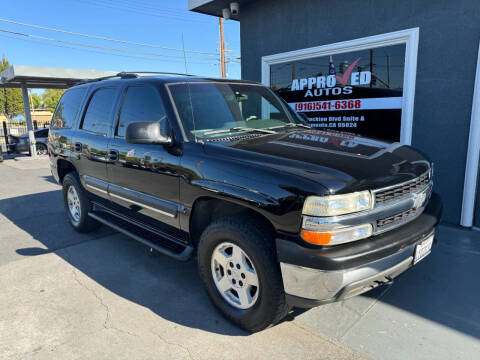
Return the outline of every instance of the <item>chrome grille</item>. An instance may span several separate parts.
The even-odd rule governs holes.
[[[430,179],[429,172],[428,172],[409,182],[383,190],[380,190],[374,193],[375,195],[375,205],[381,205],[387,202],[401,198],[409,194],[417,192],[422,189],[428,184]]]
[[[396,224],[401,222],[402,223],[406,221],[410,218],[415,216],[417,214],[417,210],[416,208],[412,208],[408,210],[403,212],[386,218],[377,220],[376,225],[377,225],[377,229],[380,230],[384,227],[391,225]]]

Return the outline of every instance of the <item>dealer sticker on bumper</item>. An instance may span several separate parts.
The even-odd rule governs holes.
[[[433,243],[434,237],[434,233],[427,238],[415,247],[414,260],[413,264],[417,263],[428,255],[431,251],[431,250]]]

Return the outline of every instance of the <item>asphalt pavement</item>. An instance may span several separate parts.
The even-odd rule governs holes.
[[[480,232],[444,226],[439,229],[438,242],[429,256],[396,280],[394,284],[343,302],[327,305],[306,311],[295,310],[281,324],[256,334],[250,334],[240,330],[223,319],[207,298],[197,274],[195,261],[181,263],[156,253],[152,253],[145,246],[104,227],[92,234],[78,234],[70,227],[64,213],[59,186],[50,174],[47,158],[33,161],[6,160],[0,167],[0,359],[52,359],[270,359],[478,359],[480,352],[480,282],[477,275],[480,269]]]
[[[104,227],[95,234],[78,234],[68,224],[63,208],[60,189],[49,172],[47,158],[34,161],[19,161],[9,160],[0,165],[0,293],[0,359],[198,359],[364,359],[363,355],[317,331],[288,320],[277,326],[255,334],[246,333],[226,321],[211,304],[200,282],[194,261],[183,263],[150,251],[143,245]]]

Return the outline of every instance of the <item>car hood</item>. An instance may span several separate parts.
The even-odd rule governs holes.
[[[430,163],[422,154],[410,147],[395,143],[389,143],[338,132],[333,132],[317,130],[302,130],[269,135],[248,134],[241,140],[237,137],[233,137],[224,141],[210,141],[205,144],[205,151],[240,162],[246,162],[278,172],[286,172],[318,182],[326,188],[331,193],[338,193],[386,187],[416,178],[430,169]]]

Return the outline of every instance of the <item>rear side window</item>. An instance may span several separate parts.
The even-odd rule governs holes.
[[[86,89],[82,88],[72,89],[66,91],[61,98],[58,103],[51,121],[51,128],[72,128],[76,117],[80,108],[81,102],[85,93]]]
[[[115,136],[124,137],[127,127],[130,123],[144,121],[158,121],[166,115],[159,95],[154,88],[141,86],[134,86],[127,89],[120,112],[118,125]]]
[[[100,88],[94,92],[91,98],[83,120],[81,128],[83,129],[97,134],[106,136],[109,132],[111,126],[112,118],[111,114],[115,98],[116,90],[115,88]]]

